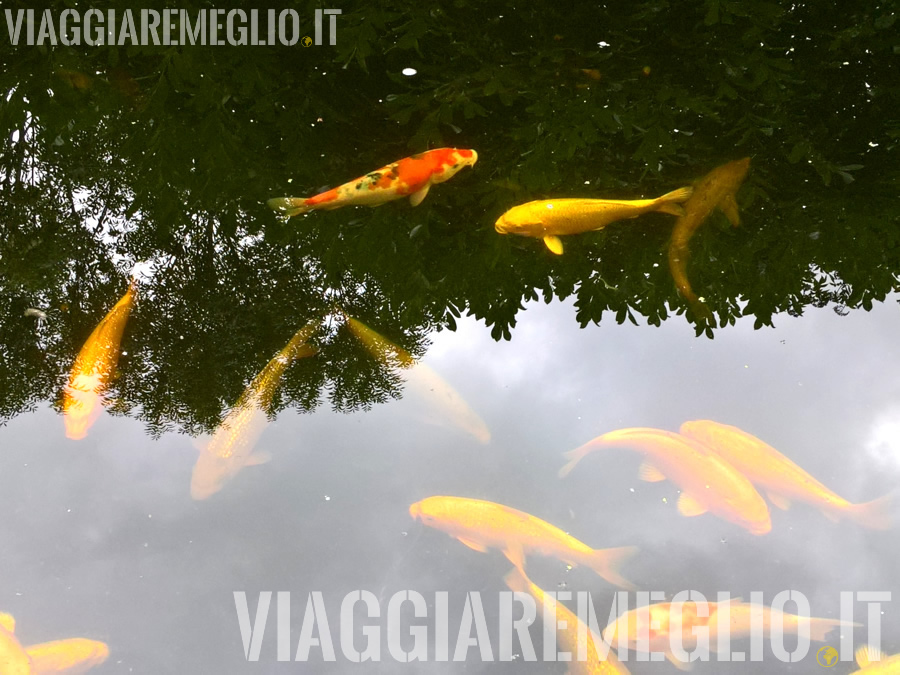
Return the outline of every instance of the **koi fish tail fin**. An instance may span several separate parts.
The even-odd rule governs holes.
[[[585,446],[580,447],[566,452],[562,455],[569,461],[559,470],[558,474],[559,478],[565,478],[572,470],[589,451],[589,449]]]
[[[880,498],[864,503],[851,505],[847,511],[848,516],[859,525],[868,529],[877,530],[886,530],[891,528],[895,520],[894,512],[897,502],[898,492],[896,491]]]
[[[849,628],[862,626],[862,624],[854,622],[849,622],[832,619],[817,618],[813,617],[810,620],[810,640],[817,642],[825,642],[829,640],[829,634],[835,629],[841,627]]]
[[[267,201],[267,205],[272,209],[284,215],[289,218],[298,215],[311,211],[314,208],[306,204],[307,200],[303,198],[272,198]]]
[[[677,189],[662,196],[655,200],[656,211],[677,216],[684,216],[684,210],[679,204],[688,200],[693,193],[693,187],[690,186]]]
[[[619,568],[629,559],[637,553],[638,548],[633,546],[621,547],[595,550],[585,556],[580,563],[589,567],[602,578],[614,585],[629,590],[637,590],[636,586],[621,575]]]

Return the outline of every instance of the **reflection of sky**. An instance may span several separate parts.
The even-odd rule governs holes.
[[[758,538],[709,515],[686,519],[676,513],[677,489],[670,483],[644,484],[636,479],[639,456],[624,449],[591,455],[564,482],[556,477],[564,452],[603,432],[627,426],[655,426],[675,431],[684,420],[708,418],[741,427],[767,441],[850,501],[864,501],[891,491],[900,479],[900,318],[891,302],[841,318],[829,309],[808,311],[804,318],[776,317],[777,329],[752,330],[752,319],[718,332],[715,341],[697,337],[679,317],[658,328],[607,323],[578,331],[572,304],[529,305],[510,342],[494,343],[483,325],[462,320],[458,331],[437,334],[425,361],[446,378],[489,425],[494,439],[485,447],[463,432],[421,423],[415,400],[396,401],[347,417],[324,409],[312,415],[283,414],[263,435],[259,447],[275,455],[271,464],[247,469],[209,501],[194,503],[187,494],[196,453],[189,438],[172,433],[152,442],[135,421],[102,415],[83,442],[65,440],[62,420],[47,408],[16,418],[0,431],[0,543],[0,608],[16,616],[23,643],[80,635],[109,642],[112,657],[97,673],[309,673],[302,665],[275,662],[275,612],[272,608],[259,665],[244,663],[232,591],[246,590],[253,613],[259,590],[293,592],[293,654],[309,590],[324,591],[338,661],[313,672],[398,672],[383,644],[381,664],[349,664],[341,655],[337,617],[344,593],[366,588],[382,599],[382,610],[395,590],[451,591],[451,654],[465,591],[483,591],[491,636],[496,639],[496,597],[509,566],[499,553],[480,554],[409,519],[407,505],[431,494],[450,494],[499,501],[547,519],[594,547],[638,545],[642,552],[623,572],[646,590],[729,591],[736,596],[796,589],[808,596],[815,616],[837,617],[840,590],[893,590],[895,602],[884,607],[884,649],[900,652],[897,533],[867,532],[847,523],[836,525],[809,507],[798,505],[786,513],[773,509],[773,533]],[[546,589],[591,590],[602,614],[607,611],[612,589],[587,569],[571,570],[552,560],[531,558],[528,571]],[[699,664],[695,673],[818,672],[813,648],[799,664]],[[474,661],[466,672],[565,672],[563,664],[483,664]],[[427,663],[403,666],[403,673],[459,673],[459,665]],[[632,672],[678,672],[668,664],[630,664]],[[865,605],[857,604],[857,620],[865,621]],[[851,672],[848,663],[830,672]]]

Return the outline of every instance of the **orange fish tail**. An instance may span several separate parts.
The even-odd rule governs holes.
[[[569,461],[559,470],[558,474],[559,478],[565,478],[581,460],[585,456],[591,451],[589,444],[587,444],[562,454]]]
[[[829,634],[836,628],[843,626],[851,627],[858,624],[843,623],[839,620],[819,618],[814,617],[810,619],[810,640],[817,642],[826,642],[829,638]]]
[[[897,492],[890,494],[868,502],[849,506],[846,510],[848,517],[861,526],[873,530],[886,530],[891,528],[895,519],[893,513],[896,504]]]
[[[588,554],[581,560],[581,564],[591,568],[598,575],[613,585],[629,590],[638,590],[635,585],[623,577],[619,570],[623,564],[638,552],[638,548],[633,546],[621,547],[595,550]]]
[[[267,200],[267,205],[272,209],[279,212],[287,217],[291,217],[311,211],[313,207],[307,204],[307,200],[303,198],[289,198],[275,198]]]
[[[684,210],[679,204],[688,200],[693,193],[693,187],[688,186],[674,190],[662,196],[655,200],[656,211],[677,216],[684,216]]]

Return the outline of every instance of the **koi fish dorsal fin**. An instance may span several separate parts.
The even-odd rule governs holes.
[[[430,183],[426,183],[423,187],[409,195],[409,200],[412,207],[417,206],[424,200],[428,193],[430,188]]]
[[[871,645],[864,645],[855,652],[855,658],[857,665],[861,668],[865,668],[874,662],[878,662],[882,660],[882,654],[879,648]]]
[[[15,620],[13,616],[9,614],[5,613],[0,613],[0,628],[1,628],[11,634],[14,634],[15,630]]]
[[[694,498],[686,493],[682,493],[678,501],[677,507],[680,514],[686,517],[692,517],[701,515],[707,512],[707,508]]]
[[[543,241],[549,250],[553,253],[557,255],[562,255],[564,251],[563,245],[561,241],[558,236],[552,235],[548,235],[543,238]]]

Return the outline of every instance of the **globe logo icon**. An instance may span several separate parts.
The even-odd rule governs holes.
[[[824,646],[817,651],[816,658],[817,662],[823,667],[830,668],[838,664],[839,658],[839,652],[833,646]]]
[[[301,39],[301,43],[303,47],[310,47],[313,43],[312,37],[306,36]]]

